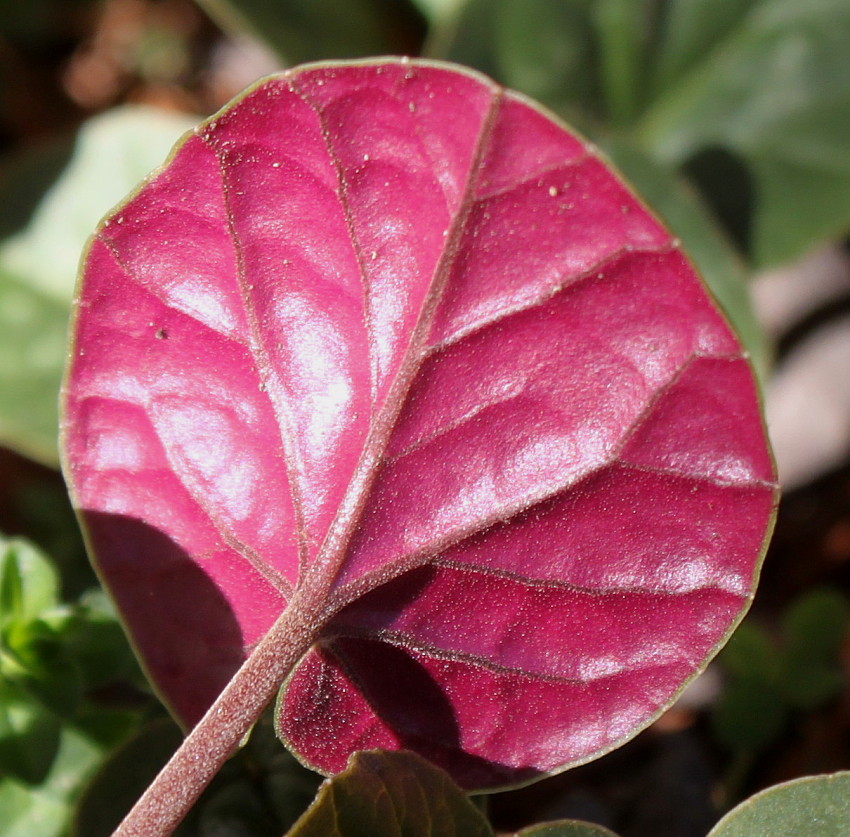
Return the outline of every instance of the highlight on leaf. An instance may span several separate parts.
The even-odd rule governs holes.
[[[342,771],[355,749],[410,749],[439,765],[467,790],[509,786],[589,760],[629,739],[661,713],[725,641],[749,605],[775,506],[775,478],[749,362],[679,246],[598,153],[544,110],[476,73],[437,61],[384,60],[305,66],[262,81],[183,139],[165,165],[103,222],[89,244],[78,294],[71,357],[64,389],[63,463],[98,568],[153,682],[182,725],[193,726],[257,647],[272,660],[277,643],[294,657],[261,688],[278,690],[277,732],[301,760],[327,775]]]

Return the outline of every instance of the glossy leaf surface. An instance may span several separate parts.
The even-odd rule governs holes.
[[[376,64],[316,65],[264,81],[186,138],[163,169],[100,227],[87,253],[65,400],[65,467],[97,561],[156,685],[184,723],[194,723],[287,605],[315,630],[316,643],[287,679],[278,706],[278,731],[304,762],[330,774],[342,770],[354,749],[408,747],[444,767],[465,787],[511,784],[597,756],[630,737],[657,716],[730,633],[750,598],[774,502],[773,473],[751,372],[740,347],[672,238],[586,144],[522,98],[450,65],[385,60]]]
[[[723,149],[741,159],[756,185],[746,247],[756,265],[765,266],[797,258],[823,239],[843,236],[850,226],[850,177],[846,165],[850,110],[850,6],[843,0],[819,0],[805,4],[790,0],[666,0],[662,3],[626,0],[462,0],[457,14],[443,17],[431,41],[430,54],[470,64],[531,95],[592,130],[619,131],[661,164],[680,166],[707,149]],[[715,169],[702,184],[714,196],[729,189],[739,200],[741,183]]]

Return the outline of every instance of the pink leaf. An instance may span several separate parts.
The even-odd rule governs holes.
[[[315,630],[315,645],[292,671],[278,699],[278,732],[305,762],[328,774],[342,770],[356,748],[409,748],[426,755],[467,787],[503,786],[587,760],[623,742],[656,718],[729,635],[751,598],[776,495],[752,374],[733,335],[670,235],[588,145],[529,102],[473,73],[433,62],[384,61],[310,66],[264,81],[185,139],[166,165],[100,227],[88,249],[65,395],[65,467],[101,574],[158,689],[184,724],[194,724],[289,602]]]

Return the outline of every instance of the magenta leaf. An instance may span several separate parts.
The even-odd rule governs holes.
[[[775,505],[774,476],[750,365],[676,242],[590,147],[531,103],[476,74],[434,62],[385,61],[309,66],[263,81],[182,141],[166,166],[100,226],[87,252],[65,393],[64,464],[98,566],[157,689],[186,726],[196,722],[280,615],[302,639],[278,700],[278,733],[304,762],[329,775],[342,770],[355,749],[408,748],[428,757],[466,787],[505,786],[588,760],[625,741],[656,718],[723,643],[749,604]]]

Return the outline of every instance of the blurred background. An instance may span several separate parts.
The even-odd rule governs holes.
[[[750,351],[762,383],[769,426],[785,495],[754,608],[721,656],[660,721],[626,747],[588,766],[488,801],[492,821],[502,831],[567,815],[599,822],[627,837],[702,837],[727,808],[758,789],[788,778],[850,768],[850,249],[850,5],[847,0],[347,0],[0,0],[0,533],[0,837],[59,837],[75,827],[87,837],[107,834],[180,738],[147,686],[87,562],[57,466],[57,397],[65,355],[65,336],[80,250],[100,217],[166,156],[179,134],[215,111],[256,78],[303,61],[391,54],[422,55],[465,63],[542,102],[600,146],[680,238]],[[265,721],[201,800],[180,834],[280,836],[307,805],[318,782],[281,750]]]

